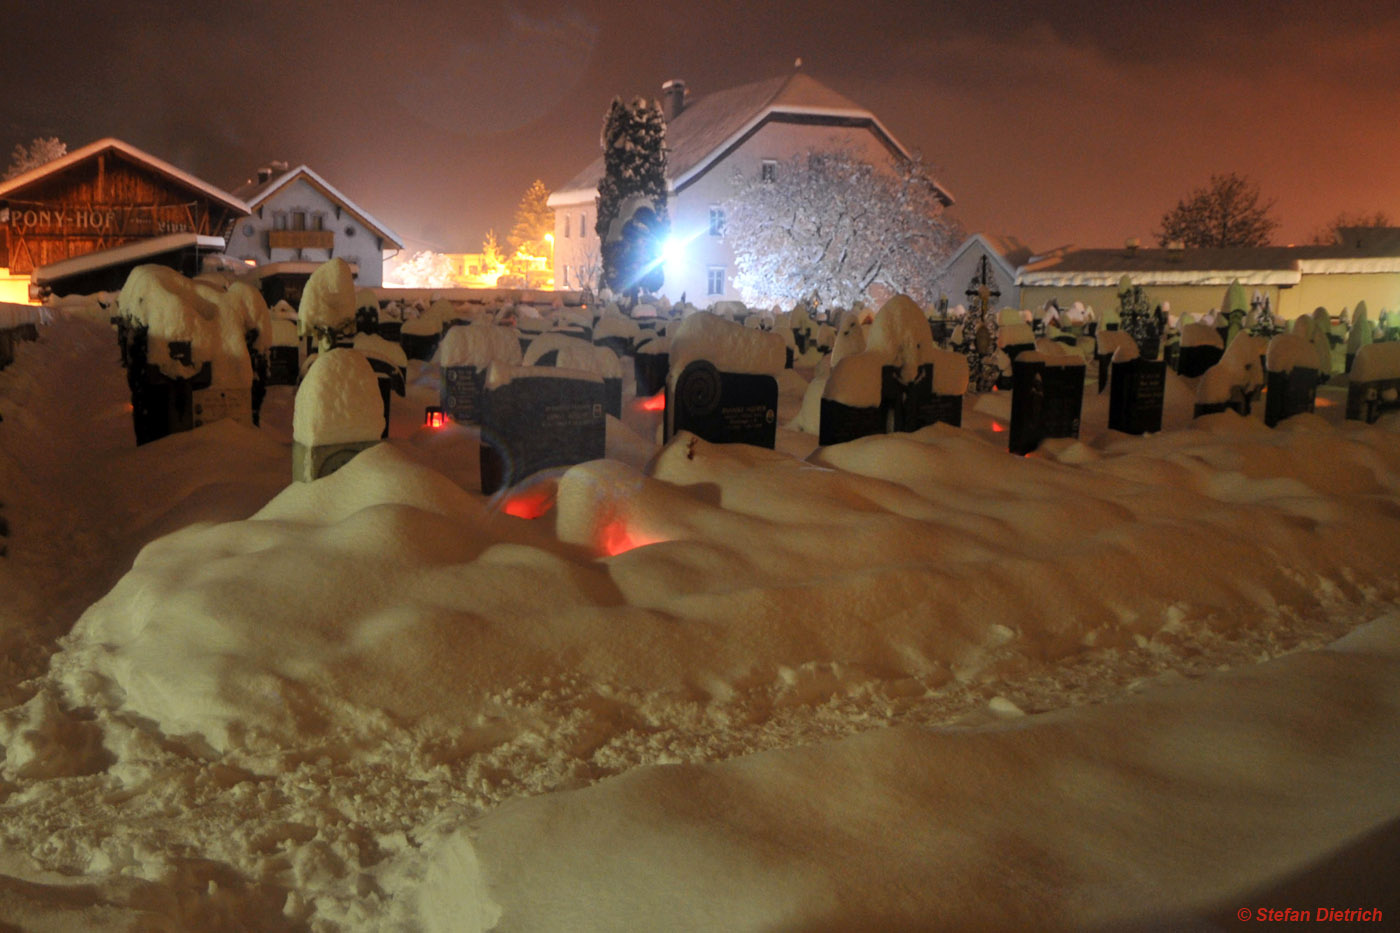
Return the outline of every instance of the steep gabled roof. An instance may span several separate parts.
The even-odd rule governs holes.
[[[667,176],[671,191],[678,192],[703,175],[721,159],[769,121],[807,121],[867,128],[893,153],[904,159],[911,155],[872,113],[800,71],[786,76],[707,94],[687,104],[665,129],[668,152]],[[573,203],[596,194],[597,185],[605,170],[601,154],[585,169],[549,197],[550,206]],[[952,197],[939,185],[939,196],[951,205]]]
[[[222,252],[226,244],[222,237],[201,235],[190,232],[177,232],[152,238],[139,240],[52,263],[35,269],[31,277],[36,284],[44,284],[75,275],[119,265],[138,263],[149,258],[187,248],[212,252]]]
[[[300,177],[327,198],[336,203],[396,249],[403,249],[403,245],[395,232],[348,198],[313,170],[303,164],[295,167],[262,183],[246,188],[249,207],[254,210],[265,203],[272,195],[288,186]]]
[[[248,205],[241,199],[123,141],[110,137],[96,141],[0,184],[0,200],[19,190],[106,151],[114,151],[135,162],[243,215],[250,213]]]

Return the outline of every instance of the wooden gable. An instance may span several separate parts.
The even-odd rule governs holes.
[[[107,148],[41,176],[6,193],[0,201],[8,210],[0,265],[8,265],[13,274],[26,274],[41,266],[134,241],[179,232],[220,236],[228,222],[242,212],[188,183],[117,148]]]

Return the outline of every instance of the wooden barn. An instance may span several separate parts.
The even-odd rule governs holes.
[[[250,213],[246,205],[236,197],[120,140],[107,137],[0,184],[0,267],[8,267],[11,275],[28,276],[37,268],[127,244],[184,232],[203,237],[220,237],[233,221]]]

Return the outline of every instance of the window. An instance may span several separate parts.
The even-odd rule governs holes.
[[[568,238],[571,236],[571,217],[566,214],[563,218],[563,237]]]
[[[709,235],[714,236],[722,236],[724,232],[724,213],[722,208],[717,205],[712,205],[709,209]]]
[[[578,234],[580,238],[586,236],[586,214],[581,212],[578,216]]]
[[[569,265],[562,265],[562,283],[565,288],[570,287],[569,278]]]
[[[324,230],[324,215],[317,213],[312,216],[312,229],[316,231],[320,231]]]
[[[306,228],[306,213],[303,211],[293,211],[291,215],[291,229],[295,231],[304,231]]]
[[[764,182],[775,182],[777,174],[777,164],[776,160],[766,159],[761,161],[760,180]]]
[[[707,296],[723,295],[725,288],[725,266],[710,266],[707,270]]]
[[[274,212],[273,218],[275,230],[287,230],[287,218],[285,212]]]

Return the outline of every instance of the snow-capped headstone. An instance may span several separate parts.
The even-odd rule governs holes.
[[[550,366],[514,366],[496,362],[487,371],[481,405],[480,477],[482,493],[489,494],[516,484],[540,471],[601,459],[605,456],[606,421],[603,380],[593,372]]]
[[[773,374],[784,367],[784,340],[775,333],[749,329],[704,311],[687,317],[678,328],[671,341],[664,436],[667,441],[680,431],[689,431],[712,443],[742,443],[771,448],[775,447],[778,398],[778,384]]]
[[[1292,415],[1313,412],[1321,367],[1319,350],[1312,340],[1313,333],[1311,327],[1303,326],[1297,332],[1290,334],[1279,334],[1269,341],[1266,357],[1267,378],[1265,400],[1265,424],[1271,428]]]
[[[336,257],[317,267],[310,276],[302,292],[298,311],[299,331],[302,336],[315,338],[317,349],[323,352],[339,345],[348,344],[355,331],[356,295],[352,271],[344,260]]]
[[[281,317],[273,317],[271,325],[271,345],[268,349],[268,367],[267,384],[272,385],[295,385],[300,371],[300,341],[295,320],[287,320]]]
[[[1217,329],[1203,323],[1187,323],[1182,327],[1179,353],[1177,359],[1178,372],[1183,376],[1190,378],[1199,377],[1219,362],[1224,353],[1226,345]]]
[[[1012,395],[1011,418],[1008,440],[1010,453],[1027,454],[1033,452],[1044,439],[1062,437],[1077,438],[1079,434],[1085,373],[1083,357],[1069,353],[1053,356],[1034,351],[1021,354],[1012,364]]]
[[[643,340],[637,347],[634,356],[634,370],[637,397],[649,397],[654,396],[665,388],[669,367],[669,338],[662,336]]]
[[[296,394],[293,416],[293,477],[295,481],[309,482],[334,472],[363,450],[379,442],[385,428],[379,379],[366,357],[352,349],[337,348],[317,354]]]
[[[550,333],[533,340],[524,353],[522,364],[526,366],[554,366],[594,373],[604,381],[605,412],[615,417],[621,417],[623,371],[619,358],[609,347],[560,333]]]
[[[1165,394],[1165,361],[1139,358],[1127,360],[1114,359],[1112,363],[1108,425],[1111,430],[1137,435],[1160,432]]]
[[[1388,341],[1381,343],[1368,343],[1358,349],[1352,366],[1349,383],[1345,417],[1351,420],[1363,420],[1367,423],[1374,423],[1383,411],[1400,408],[1400,342]]]
[[[830,446],[873,434],[884,433],[886,429],[886,417],[881,405],[885,372],[890,369],[885,354],[877,351],[867,351],[847,355],[833,365],[825,384],[820,402],[819,442],[821,446]]]
[[[522,361],[522,350],[514,330],[481,321],[475,324],[453,326],[442,338],[438,361],[441,368],[440,403],[443,410],[452,420],[462,424],[480,424],[481,401],[487,369],[493,361],[516,366]]]

